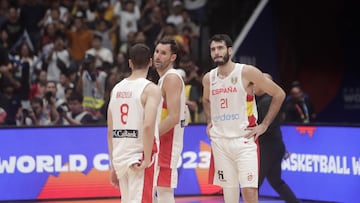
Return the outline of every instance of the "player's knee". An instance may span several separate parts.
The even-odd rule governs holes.
[[[174,194],[173,189],[171,188],[161,187],[157,187],[157,202],[160,203],[175,203]]]
[[[245,203],[257,203],[258,201],[258,189],[254,187],[245,187],[247,188],[242,188],[242,196]]]
[[[224,187],[223,189],[224,195],[224,199],[225,203],[238,203],[239,201],[240,192],[239,187]]]

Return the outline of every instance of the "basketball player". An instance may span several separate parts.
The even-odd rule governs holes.
[[[159,203],[174,203],[174,190],[177,186],[178,177],[177,168],[177,164],[183,148],[183,137],[185,121],[185,98],[184,83],[179,73],[174,69],[173,65],[177,57],[178,47],[174,39],[170,38],[163,38],[158,43],[155,48],[153,59],[154,59],[154,65],[160,77],[158,83],[161,88],[163,99],[161,121],[159,126],[160,144],[160,148],[158,156],[158,170],[157,193],[157,199]]]
[[[285,152],[285,145],[282,138],[282,133],[280,127],[280,114],[277,115],[266,131],[263,135],[259,137],[260,157],[260,164],[259,189],[262,184],[265,178],[266,178],[274,190],[279,194],[281,199],[285,200],[286,203],[297,203],[299,202],[291,189],[281,177],[281,165]],[[272,97],[265,93],[255,85],[254,88],[254,92],[256,96],[256,100],[258,113],[258,122],[261,123],[268,109],[272,99]],[[264,76],[272,80],[272,76],[264,72]]]
[[[264,133],[278,112],[285,97],[284,91],[276,84],[272,81],[264,77],[261,71],[254,66],[236,63],[232,62],[230,59],[233,53],[232,46],[232,42],[229,36],[222,34],[216,34],[210,40],[210,50],[211,58],[217,67],[204,75],[203,82],[204,89],[203,98],[204,109],[208,119],[207,132],[211,140],[211,145],[213,154],[215,171],[214,184],[222,186],[224,194],[224,199],[226,203],[238,203],[240,194],[239,187],[239,183],[241,188],[243,198],[245,203],[253,203],[258,202],[258,158],[256,141],[259,136]],[[257,111],[253,91],[253,84],[255,84],[273,97],[270,107],[262,123],[257,126]]]
[[[121,201],[138,203],[145,202],[152,202],[154,193],[155,161],[155,156],[158,146],[158,122],[161,108],[161,91],[158,86],[146,79],[148,69],[152,64],[150,48],[142,44],[137,44],[130,48],[129,55],[129,65],[132,70],[131,75],[115,85],[112,91],[108,111],[108,145],[111,163],[111,172],[110,179],[113,186],[120,187],[121,193]]]

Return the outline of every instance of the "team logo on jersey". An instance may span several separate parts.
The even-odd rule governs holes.
[[[250,171],[247,176],[247,178],[248,182],[252,182],[254,180],[254,176],[253,175]]]
[[[138,138],[138,130],[124,129],[120,129],[122,130],[113,130],[113,138]]]
[[[231,83],[234,84],[236,84],[238,80],[238,77],[232,77],[231,79]]]

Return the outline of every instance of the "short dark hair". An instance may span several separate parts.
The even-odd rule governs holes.
[[[101,41],[103,41],[103,37],[99,34],[94,34],[93,39],[97,39]]]
[[[132,62],[134,66],[134,68],[138,69],[139,68],[145,68],[148,64],[149,63],[152,56],[150,49],[148,46],[142,43],[137,43],[130,48],[129,53],[129,58]]]
[[[81,104],[83,101],[83,95],[76,92],[73,92],[69,95],[68,100],[69,101],[79,101]]]
[[[231,39],[228,35],[224,34],[217,34],[213,35],[209,41],[209,45],[212,43],[210,42],[216,41],[214,42],[219,42],[224,41],[227,48],[228,47],[232,47],[233,45],[233,43]]]
[[[163,38],[159,40],[157,44],[166,44],[164,45],[168,44],[170,45],[170,49],[172,54],[176,54],[177,55],[179,51],[179,47],[175,39],[174,39],[170,37],[163,37]]]
[[[37,97],[33,97],[30,102],[31,104],[35,104],[38,103],[42,108],[44,105],[43,100],[41,98]]]
[[[57,82],[54,80],[47,80],[46,85],[47,87],[47,85],[52,83],[53,84],[54,84],[57,89]]]

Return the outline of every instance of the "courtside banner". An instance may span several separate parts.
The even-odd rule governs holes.
[[[120,196],[120,192],[109,184],[109,159],[107,147],[107,131],[106,127],[65,127],[63,128],[10,128],[0,129],[0,201],[5,200],[55,199],[56,198],[81,198],[104,197],[115,197]],[[184,148],[179,165],[179,186],[176,190],[176,194],[181,195],[215,194],[220,191],[219,187],[208,184],[208,171],[210,159],[210,148],[209,141],[206,135],[204,126],[187,126],[185,132]]]
[[[340,127],[318,126],[282,126],[283,137],[287,150],[290,154],[289,158],[283,160],[282,164],[283,178],[292,189],[298,198],[319,201],[323,201],[349,203],[360,201],[359,191],[360,187],[360,127]],[[269,196],[278,196],[266,181],[261,188],[259,194]]]
[[[8,128],[0,129],[0,201],[17,200],[71,198],[120,197],[120,192],[109,184],[109,158],[107,150],[107,128],[103,127],[74,127],[52,128]],[[294,191],[298,198],[319,201],[344,202],[359,202],[358,190],[360,186],[360,127],[303,126],[282,126],[283,135],[287,149],[290,153],[290,157],[283,161],[283,178]],[[176,195],[218,194],[222,191],[219,187],[208,184],[208,171],[210,160],[210,142],[205,133],[205,125],[190,125],[185,128],[184,147],[182,155],[178,165],[179,175],[179,182],[178,187],[175,191]],[[271,196],[278,196],[266,181],[260,189],[260,195]]]

